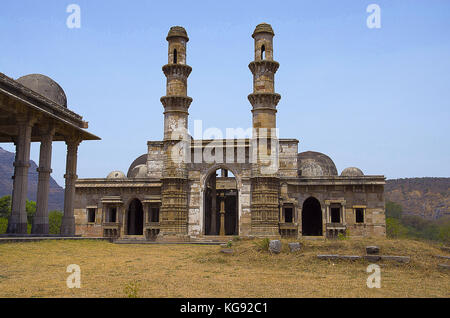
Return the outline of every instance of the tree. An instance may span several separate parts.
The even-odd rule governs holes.
[[[34,216],[36,212],[36,202],[32,201],[26,200],[26,207],[27,217],[27,221],[30,225],[32,223],[32,219]]]
[[[5,218],[9,217],[9,216],[11,212],[11,196],[9,195],[5,196],[4,195],[1,199],[0,197],[0,217]]]
[[[403,210],[401,205],[394,202],[388,201],[386,201],[386,216],[387,218],[391,218],[400,219],[402,214],[402,210]]]
[[[53,211],[49,212],[49,234],[60,234],[60,229],[62,221],[63,213],[63,212],[55,210],[56,211]]]

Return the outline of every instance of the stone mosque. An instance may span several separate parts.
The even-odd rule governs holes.
[[[339,175],[334,162],[325,154],[309,151],[299,153],[299,141],[295,139],[279,139],[275,133],[277,106],[281,97],[274,89],[274,78],[280,64],[274,60],[273,31],[271,25],[263,23],[256,26],[252,35],[254,42],[254,60],[248,65],[253,77],[253,92],[247,97],[251,105],[253,132],[252,137],[217,140],[197,140],[179,133],[187,130],[189,108],[193,100],[187,96],[187,81],[192,69],[186,62],[188,35],[183,27],[173,26],[168,33],[168,63],[161,68],[167,79],[166,94],[160,99],[164,110],[164,140],[147,142],[147,152],[133,161],[127,172],[113,171],[105,178],[76,179],[75,186],[74,211],[76,234],[89,237],[109,237],[122,240],[143,240],[167,242],[212,240],[234,236],[249,237],[292,237],[299,238],[303,236],[334,237],[341,235],[352,236],[386,236],[384,187],[386,178],[381,175],[366,175],[356,167],[345,168]],[[202,152],[214,153],[214,161],[203,159]],[[221,146],[227,151],[219,151]]]

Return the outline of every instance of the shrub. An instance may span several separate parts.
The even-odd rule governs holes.
[[[264,251],[268,251],[269,249],[270,240],[269,238],[265,238],[261,240],[255,242],[255,244],[259,250]]]
[[[8,220],[8,218],[2,217],[0,219],[0,234],[5,234],[7,230]]]

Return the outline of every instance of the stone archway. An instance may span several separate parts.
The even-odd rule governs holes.
[[[238,235],[239,220],[238,189],[238,182],[236,177],[231,170],[224,167],[218,167],[206,176],[203,191],[203,233],[206,235]]]
[[[302,236],[323,236],[322,211],[320,203],[315,197],[310,197],[304,201],[302,209]]]
[[[127,234],[130,235],[143,235],[144,215],[143,206],[140,200],[139,199],[135,199],[130,202],[127,214]]]

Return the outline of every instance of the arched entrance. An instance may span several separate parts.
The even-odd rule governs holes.
[[[322,227],[323,227],[322,222],[322,212],[320,203],[315,197],[310,197],[304,201],[302,211],[302,236],[323,236]]]
[[[222,168],[212,172],[206,180],[204,195],[204,231],[205,235],[238,235],[238,194],[236,178],[229,170]]]
[[[127,234],[130,235],[143,235],[143,221],[144,217],[143,208],[141,201],[139,199],[135,199],[130,202],[127,217],[128,222],[127,223]]]

